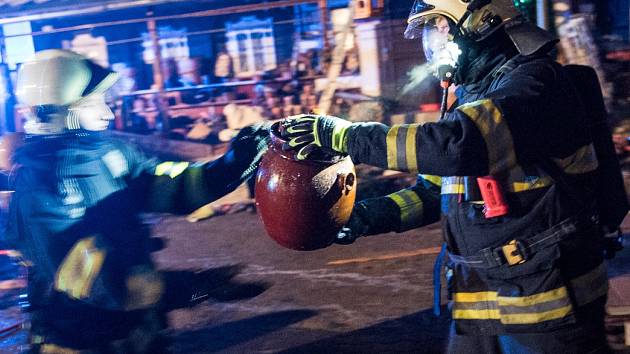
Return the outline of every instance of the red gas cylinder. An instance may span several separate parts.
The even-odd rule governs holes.
[[[326,247],[332,243],[337,233],[349,219],[354,204],[356,193],[356,176],[354,166],[349,157],[327,156],[322,153],[303,161],[296,160],[293,152],[282,151],[283,140],[279,132],[280,122],[272,126],[270,147],[262,160],[256,178],[256,203],[265,228],[269,236],[282,246],[293,250],[313,250]]]

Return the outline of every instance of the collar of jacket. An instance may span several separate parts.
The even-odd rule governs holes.
[[[493,82],[502,75],[511,71],[519,65],[532,59],[548,55],[553,49],[558,40],[548,32],[525,20],[516,20],[506,25],[505,31],[498,31],[486,40],[480,43],[461,43],[470,48],[465,55],[460,56],[459,68],[454,81],[460,85],[458,96],[462,104],[478,99],[490,89]]]
[[[462,87],[464,91],[471,93],[481,93],[485,92],[493,80],[493,74],[497,70],[511,58],[518,54],[518,52],[511,40],[504,31],[500,30],[481,42],[463,38],[457,43],[463,51],[459,58],[454,82]]]
[[[36,169],[49,169],[63,159],[71,158],[76,161],[83,161],[92,160],[100,157],[101,152],[100,148],[108,143],[104,137],[104,133],[100,132],[74,131],[69,133],[50,135],[34,135],[26,136],[25,144],[16,151],[14,159],[20,165]]]

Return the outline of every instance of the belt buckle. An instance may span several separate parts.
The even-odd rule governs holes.
[[[521,251],[520,243],[514,239],[507,244],[501,247],[501,249],[506,260],[509,265],[512,266],[520,264],[527,262],[526,261],[525,257]]]

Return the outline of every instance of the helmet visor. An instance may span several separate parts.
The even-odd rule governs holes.
[[[455,23],[445,16],[433,13],[410,20],[404,34],[404,39],[418,39],[422,38],[427,27],[432,30],[438,30],[442,33],[447,33],[452,32],[455,28]]]
[[[415,0],[415,1],[411,9],[410,15],[409,16],[408,21],[410,21],[418,17],[422,16],[422,14],[426,12],[434,9],[435,7],[434,5],[426,4],[424,1],[420,0]]]
[[[450,33],[451,29],[454,28],[454,24],[445,17],[440,15],[436,15],[424,20],[424,24],[417,29],[422,30],[421,35],[424,53],[428,62],[432,62],[437,54],[445,50],[447,44],[452,37]]]
[[[421,28],[419,29],[417,28],[421,27],[424,22],[424,18],[423,14],[435,8],[435,6],[427,4],[421,0],[416,0],[413,5],[407,21],[408,25],[404,37],[408,39],[415,39],[419,38],[422,32]]]

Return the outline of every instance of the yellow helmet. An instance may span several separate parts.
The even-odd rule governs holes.
[[[434,26],[437,18],[445,18],[450,22],[451,36],[462,36],[479,42],[487,38],[498,29],[503,28],[521,54],[530,55],[540,51],[549,50],[558,41],[553,35],[525,19],[516,8],[512,0],[415,0],[408,19],[408,26],[405,32],[405,39],[421,38],[426,25]]]
[[[520,16],[512,0],[420,0],[416,0],[411,10],[408,20],[408,27],[405,33],[405,38],[418,38],[421,32],[417,31],[429,20],[438,16],[443,16],[459,26],[456,30],[460,30],[462,35],[478,41],[483,40],[496,30],[510,21]]]

